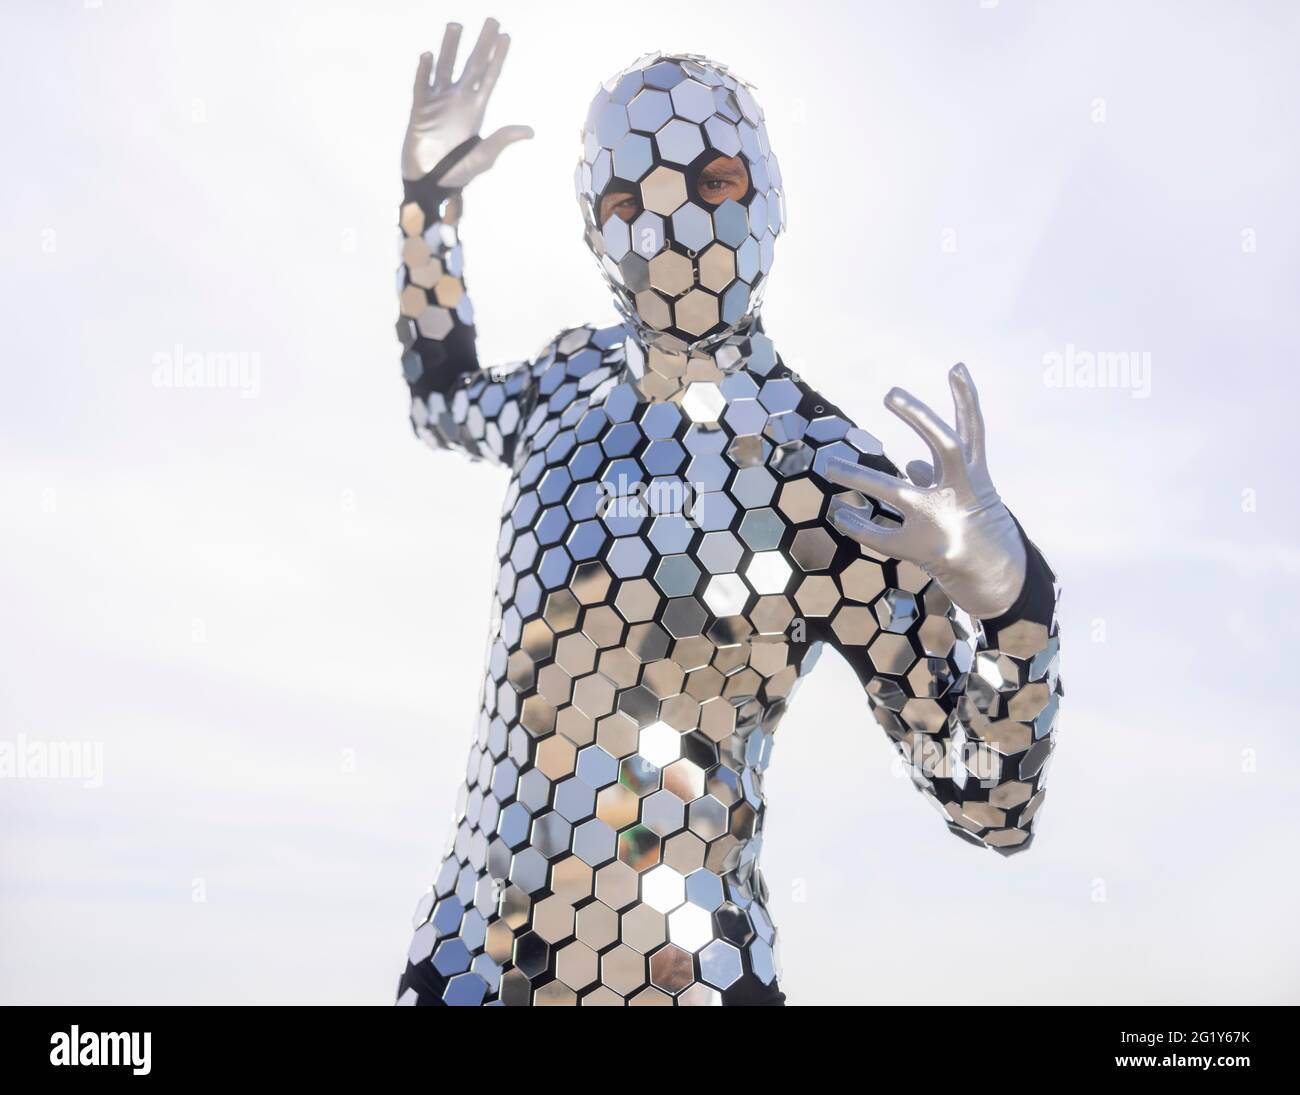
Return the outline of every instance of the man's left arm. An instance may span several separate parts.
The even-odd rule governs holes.
[[[856,462],[833,456],[824,462],[825,479],[859,493],[830,497],[826,509],[827,522],[844,537],[836,554],[837,584],[847,604],[870,593],[871,615],[836,612],[827,636],[862,677],[879,719],[911,765],[916,784],[934,798],[954,832],[1006,854],[1029,846],[1032,820],[1042,800],[1046,765],[1053,748],[1059,696],[1056,577],[993,489],[985,458],[984,425],[974,385],[964,365],[949,373],[956,414],[955,430],[912,395],[894,388],[885,404],[919,433],[931,451],[934,464],[912,463],[904,480],[883,456]],[[888,586],[882,599],[859,575],[878,566]]]

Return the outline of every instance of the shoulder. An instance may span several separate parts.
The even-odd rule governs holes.
[[[745,369],[727,379],[722,387],[728,405],[724,416],[728,426],[738,433],[759,432],[772,447],[767,460],[784,477],[807,472],[824,481],[827,463],[833,457],[869,465],[892,473],[896,470],[885,457],[881,442],[791,368],[786,365],[765,335],[752,338]]]
[[[625,361],[624,346],[627,331],[620,325],[602,327],[589,324],[563,329],[539,349],[529,362],[530,381],[533,389],[532,416],[535,427],[545,420],[572,410],[576,404],[586,404],[596,390],[621,372]]]
[[[878,468],[893,473],[897,470],[885,456],[882,443],[875,435],[860,426],[841,408],[801,378],[792,377],[800,396],[799,410],[805,423],[803,439],[813,452],[813,471],[824,478],[827,461],[837,458]]]
[[[549,378],[558,385],[566,377],[577,380],[603,365],[609,365],[615,358],[621,365],[626,331],[622,326],[599,328],[592,325],[565,328],[541,346],[531,360],[531,372],[538,381]]]

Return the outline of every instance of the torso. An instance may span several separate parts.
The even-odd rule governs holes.
[[[412,962],[431,957],[448,1003],[719,1003],[776,990],[776,937],[758,864],[764,820],[763,774],[782,713],[817,652],[803,632],[807,617],[828,614],[841,595],[827,572],[836,543],[821,522],[823,487],[807,472],[832,454],[879,452],[874,438],[853,427],[784,369],[766,337],[756,333],[714,358],[631,351],[631,368],[620,329],[579,329],[560,337],[534,366],[538,394],[517,448],[498,541],[500,570],[482,709],[449,849],[411,946]],[[853,564],[863,603],[885,586],[882,565],[864,557]]]

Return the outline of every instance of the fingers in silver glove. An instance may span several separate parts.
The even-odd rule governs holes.
[[[438,183],[452,189],[461,187],[493,165],[502,150],[510,144],[534,135],[527,126],[504,126],[482,141],[477,139],[489,99],[499,78],[511,45],[509,36],[500,32],[499,22],[487,18],[457,80],[454,70],[463,27],[455,23],[447,24],[438,54],[422,53],[415,76],[412,112],[403,149],[403,176],[410,180],[420,179],[441,164]]]
[[[953,397],[957,432],[965,451],[967,462],[983,464],[985,458],[984,425],[976,387],[969,371],[963,363],[958,363],[949,371],[949,382]]]
[[[1019,530],[995,491],[986,470],[984,424],[975,387],[966,366],[959,364],[948,373],[954,402],[955,431],[921,400],[896,387],[886,395],[885,405],[919,434],[933,455],[934,466],[915,460],[907,466],[909,480],[835,457],[828,461],[826,475],[831,482],[848,487],[895,510],[903,518],[901,528],[885,528],[872,521],[870,508],[854,506],[838,496],[832,500],[827,518],[834,527],[870,550],[913,562],[931,574],[958,605],[980,617],[996,616],[1013,604],[1024,581],[1026,553]]]

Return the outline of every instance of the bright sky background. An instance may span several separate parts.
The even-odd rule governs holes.
[[[944,369],[965,359],[982,389],[995,483],[1062,577],[1065,702],[1041,833],[1029,853],[1008,861],[955,840],[900,774],[851,672],[828,652],[783,724],[769,777],[765,866],[791,1003],[1300,1002],[1293,655],[1300,646],[1295,468],[1300,230],[1300,16],[1286,3],[803,3],[774,2],[593,4],[162,2],[27,0],[0,13],[0,121],[7,169],[0,176],[6,391],[0,406],[0,741],[91,742],[103,748],[103,784],[0,779],[0,1002],[389,1002],[404,958],[411,910],[440,858],[469,746],[487,630],[503,472],[424,450],[410,437],[393,327],[398,156],[417,53],[438,46],[443,19],[498,15],[515,42],[487,124],[530,123],[538,133],[467,192],[464,234],[485,362],[525,356],[565,325],[612,316],[570,189],[579,126],[597,82],[653,47],[708,53],[756,83],[787,184],[790,233],[780,241],[764,317],[784,357],[905,461],[921,451],[879,400],[896,383],[945,408]],[[156,388],[154,360],[174,348],[259,354],[259,392]],[[1067,350],[1150,354],[1150,394],[1048,386],[1044,361]]]

